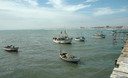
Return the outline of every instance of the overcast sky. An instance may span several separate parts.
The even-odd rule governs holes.
[[[100,26],[104,26],[108,25],[111,26],[128,25],[128,0],[0,0],[0,30],[11,29],[35,29],[52,28],[56,28],[67,27],[71,28],[83,27]]]

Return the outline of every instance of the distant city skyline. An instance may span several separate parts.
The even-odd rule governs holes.
[[[17,29],[32,29],[59,28],[74,28],[85,27],[104,26],[108,26],[106,25],[113,26],[128,26],[128,4],[127,6],[128,0],[0,0],[0,30],[6,30]]]

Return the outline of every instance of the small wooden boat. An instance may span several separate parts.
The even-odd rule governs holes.
[[[70,55],[72,54],[64,53],[60,53],[60,56],[59,57],[63,60],[68,62],[77,63],[80,61],[80,58],[76,56]]]
[[[14,52],[18,52],[19,47],[15,47],[11,45],[9,46],[5,46],[3,49],[6,51]]]
[[[85,37],[81,36],[80,37],[76,37],[75,40],[78,41],[84,42],[85,41]]]

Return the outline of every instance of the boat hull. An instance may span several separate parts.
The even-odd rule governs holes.
[[[15,49],[9,48],[2,48],[6,51],[13,52],[18,52],[18,48],[13,48]]]
[[[106,37],[104,36],[92,36],[92,38],[94,38],[101,39]]]
[[[86,40],[84,39],[75,39],[75,41],[85,42],[84,41]]]
[[[53,40],[53,42],[61,44],[71,44],[72,40],[73,39],[68,39],[66,40]]]

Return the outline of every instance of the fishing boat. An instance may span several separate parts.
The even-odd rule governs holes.
[[[75,40],[78,41],[83,41],[81,42],[85,41],[85,37],[83,36],[79,36],[81,37],[76,37]]]
[[[105,38],[105,35],[101,34],[96,34],[91,37],[95,38]]]
[[[78,36],[75,38],[75,42],[76,41],[84,42],[85,41],[85,37],[81,34],[83,33],[77,33]]]
[[[114,30],[110,33],[111,37],[112,35],[113,37],[116,32],[116,30]]]
[[[5,46],[3,49],[6,51],[14,52],[18,52],[19,47],[15,47],[11,45],[9,46]]]
[[[98,34],[97,33],[92,36],[92,38],[98,38],[96,39],[100,38],[99,39],[105,38],[105,36],[102,31]]]
[[[63,44],[70,44],[71,43],[73,38],[68,37],[67,33],[65,32],[67,31],[61,31],[61,36],[59,37],[55,37],[53,38],[53,42]]]
[[[76,56],[70,55],[72,54],[64,53],[60,53],[59,57],[63,60],[67,62],[76,63],[78,63],[80,60],[80,58]]]

